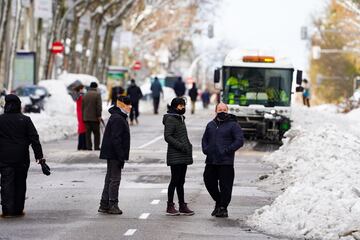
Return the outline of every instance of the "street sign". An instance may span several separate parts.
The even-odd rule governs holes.
[[[62,53],[64,50],[64,45],[60,42],[54,42],[52,45],[51,52],[54,54]]]
[[[141,69],[141,62],[139,61],[135,61],[135,62],[132,68],[133,70],[137,71]]]
[[[24,85],[31,85],[36,83],[36,53],[34,52],[17,52],[16,54],[14,66],[14,76],[13,89],[14,89],[19,86]]]
[[[34,14],[35,18],[41,18],[47,20],[52,18],[52,1],[48,0],[34,0]]]

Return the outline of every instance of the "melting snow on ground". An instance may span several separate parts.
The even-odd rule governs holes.
[[[346,115],[336,113],[331,106],[324,106],[307,109],[299,106],[294,109],[293,115],[294,119],[293,128],[288,132],[285,144],[277,151],[264,158],[265,161],[276,165],[276,169],[269,179],[264,183],[269,186],[277,186],[285,191],[270,205],[257,210],[248,220],[249,224],[261,231],[276,235],[305,239],[347,239],[360,239],[360,110],[356,110]]]

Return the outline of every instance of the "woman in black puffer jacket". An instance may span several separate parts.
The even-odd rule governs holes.
[[[163,118],[163,123],[165,127],[164,134],[165,141],[168,143],[167,156],[167,164],[171,169],[171,180],[168,189],[168,202],[166,211],[167,215],[175,216],[180,214],[187,215],[192,215],[195,213],[187,207],[184,198],[184,187],[187,165],[193,164],[192,151],[192,146],[188,138],[184,115],[186,103],[184,98],[174,98],[168,107],[168,111]],[[175,188],[177,192],[179,203],[179,211],[175,210],[175,205],[173,201]]]

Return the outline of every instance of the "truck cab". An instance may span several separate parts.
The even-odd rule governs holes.
[[[273,142],[280,142],[285,132],[291,128],[291,104],[294,68],[290,61],[286,58],[273,55],[258,51],[243,51],[235,49],[226,56],[223,66],[215,71],[214,81],[222,90],[222,101],[228,105],[230,113],[236,116],[245,136],[249,138],[256,139],[267,140]],[[300,86],[302,78],[302,72],[297,70],[296,83]],[[296,91],[301,91],[301,87],[297,87]]]

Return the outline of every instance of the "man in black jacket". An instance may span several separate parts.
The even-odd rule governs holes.
[[[183,97],[185,93],[186,89],[185,83],[183,82],[181,77],[178,77],[178,78],[174,85],[174,90],[177,97]]]
[[[204,173],[204,180],[206,188],[215,202],[215,208],[211,215],[218,217],[228,217],[228,213],[227,208],[231,200],[234,177],[234,161],[235,153],[239,148],[243,146],[244,141],[242,129],[237,122],[236,117],[227,113],[228,109],[227,105],[223,103],[219,103],[216,107],[216,118],[210,122],[208,124],[202,139],[202,148],[203,152],[206,156],[206,165]]]
[[[135,118],[135,120],[138,125],[139,107],[139,102],[140,100],[143,96],[141,89],[136,84],[134,78],[133,80],[132,78],[131,83],[127,90],[127,95],[129,96],[131,103],[132,107],[130,113],[130,124],[133,125],[133,121]]]
[[[7,217],[23,215],[24,203],[25,203],[26,185],[27,174],[30,163],[29,150],[30,143],[34,152],[35,158],[38,163],[44,163],[42,148],[39,140],[39,136],[31,120],[28,116],[21,114],[21,101],[16,95],[10,94],[5,96],[4,114],[0,115],[0,163],[1,185],[1,203],[3,216]]]
[[[118,194],[121,177],[121,172],[125,161],[129,160],[130,142],[130,131],[127,120],[127,116],[131,109],[131,103],[129,98],[127,97],[120,96],[117,101],[117,105],[109,109],[111,115],[106,126],[102,143],[100,154],[100,159],[107,160],[107,170],[104,187],[100,203],[99,212],[113,214],[122,214],[122,212],[118,206]]]

